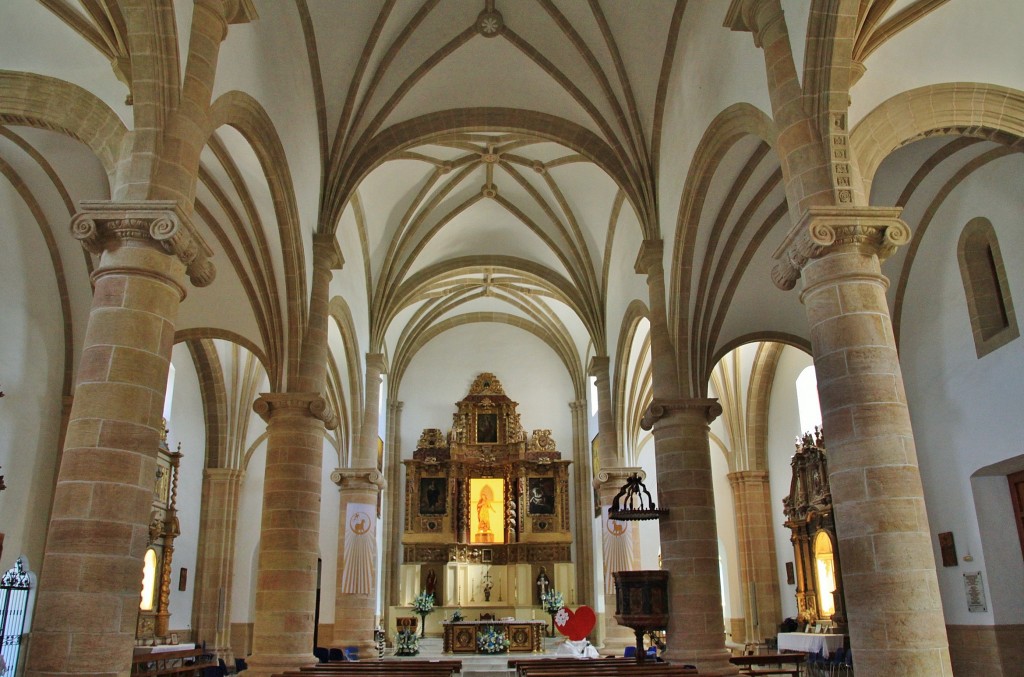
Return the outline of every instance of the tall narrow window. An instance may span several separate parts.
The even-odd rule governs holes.
[[[1008,475],[1009,486],[1014,513],[1023,557],[1024,555],[1024,471]]]
[[[981,217],[970,220],[963,230],[958,245],[958,261],[962,276],[977,355],[980,358],[1016,338],[1019,334],[1006,274],[995,233],[990,221]]]

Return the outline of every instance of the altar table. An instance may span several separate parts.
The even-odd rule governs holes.
[[[510,643],[508,652],[540,652],[542,648],[542,637],[548,622],[540,620],[488,620],[484,621],[470,621],[442,622],[443,632],[443,650],[447,653],[477,653],[477,633],[487,627],[492,626],[503,630]]]
[[[841,634],[826,634],[804,633],[778,633],[778,651],[787,650],[805,652],[813,655],[819,653],[827,658],[837,649],[843,646],[845,636]]]

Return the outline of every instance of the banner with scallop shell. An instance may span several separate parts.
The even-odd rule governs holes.
[[[346,506],[343,558],[343,567],[340,593],[349,594],[370,594],[375,574],[376,560],[376,505],[349,502]]]
[[[634,551],[633,522],[608,519],[608,506],[602,506],[602,513],[604,574],[606,595],[615,595],[614,581],[612,574],[614,572],[633,569]]]

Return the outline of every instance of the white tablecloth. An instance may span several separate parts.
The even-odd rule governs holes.
[[[135,650],[136,653],[158,653],[188,650],[193,650],[197,647],[195,643],[181,643],[183,644],[169,645],[171,644],[142,647],[137,647]]]
[[[837,649],[844,645],[844,635],[840,634],[787,633],[778,633],[778,650],[802,651],[811,654],[816,654],[820,652],[827,658]]]

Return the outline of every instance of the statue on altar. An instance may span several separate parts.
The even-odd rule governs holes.
[[[481,491],[479,499],[476,506],[478,522],[478,530],[475,540],[479,542],[493,542],[493,535],[490,523],[490,515],[494,510],[494,496],[490,486],[484,486]]]
[[[541,568],[536,580],[536,585],[538,592],[538,597],[543,604],[543,598],[551,590],[551,582],[546,573],[546,567],[541,567]]]

